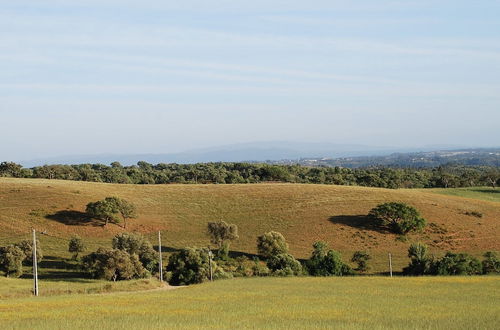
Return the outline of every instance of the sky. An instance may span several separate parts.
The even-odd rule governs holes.
[[[500,0],[341,1],[203,0],[164,1],[92,0],[0,0],[0,160],[18,160],[76,154],[127,153],[167,153],[227,144],[266,141],[294,141],[400,147],[413,147],[433,145],[500,146]]]

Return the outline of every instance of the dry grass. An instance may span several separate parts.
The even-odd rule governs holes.
[[[434,277],[412,278],[353,277],[349,278],[262,278],[219,281],[171,291],[162,291],[28,298],[0,301],[0,328],[7,329],[166,329],[179,328],[202,329],[278,328],[295,329],[488,329],[498,328],[498,318],[500,314],[500,279],[496,277]]]
[[[176,248],[187,246],[208,246],[208,240],[205,234],[207,222],[220,219],[239,225],[240,239],[232,244],[232,250],[256,254],[256,237],[266,231],[275,230],[283,233],[290,245],[291,252],[298,257],[304,258],[309,255],[314,241],[323,240],[342,252],[346,260],[354,250],[369,250],[375,257],[373,262],[375,271],[386,270],[386,252],[393,252],[396,270],[407,264],[406,251],[409,242],[418,240],[429,244],[433,252],[439,254],[447,250],[467,251],[477,255],[487,250],[500,250],[499,242],[500,232],[500,203],[443,195],[421,190],[395,190],[359,187],[320,185],[282,184],[226,185],[121,185],[70,181],[0,178],[0,245],[28,237],[31,226],[50,235],[40,237],[47,255],[68,258],[65,239],[74,234],[81,235],[91,248],[108,243],[111,237],[125,229],[112,224],[105,228],[92,221],[79,221],[87,203],[109,196],[116,196],[128,199],[137,205],[140,217],[131,221],[128,230],[144,233],[152,238],[157,230],[163,230],[164,246]],[[398,240],[396,235],[377,230],[365,216],[372,207],[387,201],[401,201],[416,206],[432,225],[427,228],[424,233],[410,235],[407,242]],[[469,209],[483,214],[482,218],[469,217],[463,213]],[[56,215],[61,211],[68,212],[63,217]]]

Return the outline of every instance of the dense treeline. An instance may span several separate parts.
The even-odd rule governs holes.
[[[0,163],[0,176],[55,179],[100,182],[142,184],[195,183],[255,183],[272,181],[277,182],[353,185],[388,188],[410,188],[492,186],[500,185],[500,168],[483,166],[442,166],[434,168],[400,168],[376,167],[352,169],[337,167],[312,167],[296,165],[279,165],[248,163],[209,163],[187,164],[160,164],[154,165],[142,161],[132,166],[122,166],[119,162],[114,162],[109,166],[101,164],[57,165],[46,165],[27,169],[18,164],[7,162]]]

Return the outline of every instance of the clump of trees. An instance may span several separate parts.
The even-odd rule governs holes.
[[[257,249],[259,254],[266,258],[269,258],[276,255],[288,253],[288,245],[285,240],[285,239],[281,233],[275,231],[271,231],[262,235],[257,238]]]
[[[428,247],[422,243],[412,243],[407,251],[410,258],[410,264],[403,269],[403,273],[409,275],[475,275],[500,272],[500,262],[494,252],[488,252],[483,255],[484,259],[482,262],[470,255],[465,253],[458,253],[448,252],[441,258],[435,258],[428,255]]]
[[[470,166],[450,165],[431,168],[409,168],[405,165],[400,168],[373,166],[358,168],[334,167],[315,167],[295,165],[278,165],[240,162],[234,163],[162,164],[153,165],[143,161],[131,166],[122,166],[119,162],[114,162],[109,166],[101,164],[61,165],[48,165],[25,169],[19,164],[4,162],[0,164],[0,176],[40,178],[117,183],[148,184],[187,183],[254,183],[270,181],[365,186],[387,188],[412,188],[490,186],[495,187],[500,184],[500,172],[497,167],[487,166]]]
[[[374,208],[369,213],[369,215],[379,221],[380,225],[387,228],[396,233],[404,235],[412,231],[422,230],[426,224],[426,220],[421,216],[417,209],[404,203],[394,202],[389,202],[387,203],[381,204]]]
[[[101,248],[87,255],[82,258],[82,268],[88,272],[92,277],[105,279],[114,281],[119,280],[148,277],[155,273],[158,262],[158,254],[153,248],[150,242],[145,239],[142,235],[126,233],[122,233],[115,236],[112,240],[112,249]]]
[[[288,253],[288,246],[282,234],[274,231],[265,233],[257,238],[257,249],[260,255],[266,259],[266,263],[271,275],[280,276],[289,276],[300,275],[302,272],[302,265],[292,255]]]
[[[334,250],[328,248],[328,244],[322,241],[318,241],[313,244],[313,251],[311,256],[306,263],[307,269],[310,275],[315,276],[337,276],[348,275],[352,274],[351,268],[346,264],[342,262],[340,253]]]
[[[23,273],[23,265],[30,265],[33,260],[33,243],[29,240],[23,240],[23,241],[3,247],[0,247],[0,270],[4,272],[7,277],[20,277]],[[43,258],[43,253],[38,240],[37,241],[37,262],[40,263]]]
[[[210,249],[189,248],[188,247],[172,254],[169,259],[167,267],[167,280],[172,285],[187,285],[205,282],[209,280],[212,271],[212,279],[221,279],[231,277],[223,269],[218,266],[216,262],[211,259]]]
[[[130,202],[124,199],[116,197],[106,197],[105,199],[94,202],[88,203],[86,207],[86,213],[92,218],[103,220],[105,227],[109,222],[119,224],[123,221],[123,228],[126,228],[127,220],[128,219],[136,218],[137,217],[135,205]]]
[[[234,224],[229,224],[221,220],[217,222],[209,222],[207,228],[208,234],[210,238],[210,243],[217,245],[217,255],[219,259],[227,259],[229,252],[229,246],[230,242],[238,238],[238,227]]]

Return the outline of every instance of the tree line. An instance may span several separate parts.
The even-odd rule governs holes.
[[[59,165],[47,165],[30,168],[24,168],[19,164],[8,162],[0,162],[0,176],[23,178],[39,178],[129,184],[159,184],[182,183],[221,184],[231,184],[273,182],[351,185],[387,188],[439,188],[485,186],[495,187],[500,184],[500,168],[485,166],[462,166],[454,165],[431,168],[406,168],[376,167],[358,168],[354,169],[338,167],[318,167],[295,165],[278,165],[254,163],[208,163],[186,164],[161,164],[154,165],[140,160],[137,165],[123,166],[117,162],[113,162],[109,166],[101,164]]]

